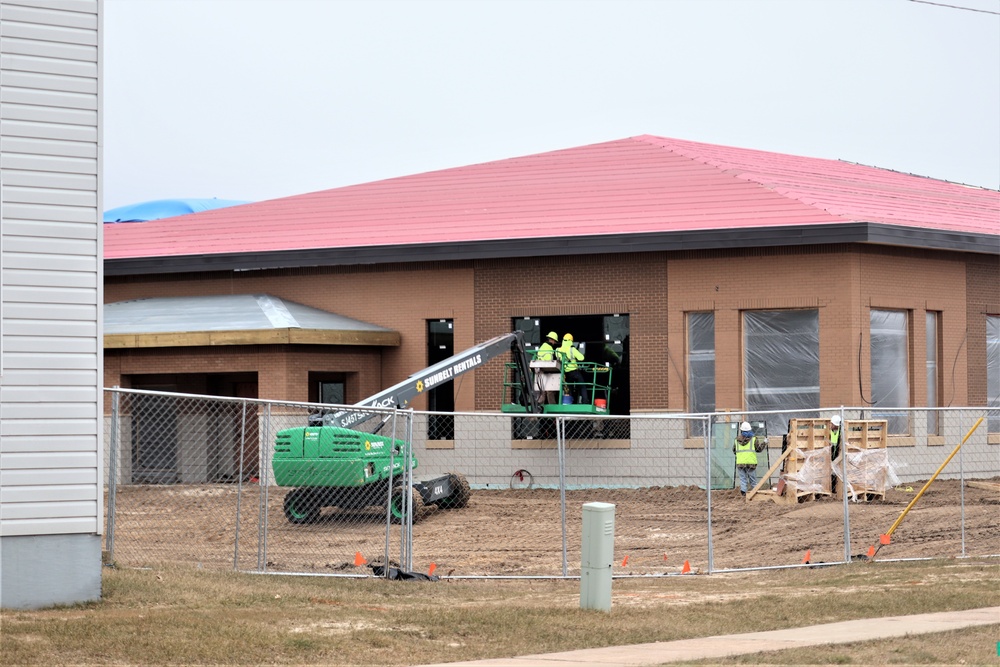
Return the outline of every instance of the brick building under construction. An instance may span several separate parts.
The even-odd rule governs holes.
[[[839,161],[794,156],[648,136],[639,137],[369,183],[143,223],[104,225],[105,385],[312,402],[355,403],[430,363],[506,331],[521,328],[535,345],[546,331],[572,332],[589,358],[615,365],[613,413],[742,411],[870,405],[878,407],[986,406],[1000,397],[1000,192]],[[495,411],[499,408],[501,363],[497,362],[435,390],[413,406],[444,411]],[[908,437],[906,422],[892,426],[892,436]]]

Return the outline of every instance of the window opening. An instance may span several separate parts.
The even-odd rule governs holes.
[[[901,435],[909,433],[908,411],[904,410],[892,410],[892,408],[910,408],[910,389],[908,373],[908,341],[907,312],[901,311],[871,309],[870,316],[871,396],[874,418],[887,420],[889,434]]]
[[[986,349],[987,355],[987,386],[988,432],[993,433],[1000,432],[1000,315],[987,315]]]
[[[940,407],[940,376],[938,359],[939,355],[939,333],[940,313],[932,311],[926,311],[926,372],[927,392],[926,405],[930,408]],[[940,414],[936,411],[927,411],[927,435],[940,435],[939,420]]]
[[[688,411],[694,413],[707,413],[715,411],[715,345],[714,312],[692,312],[687,314],[687,329]],[[689,421],[689,436],[702,438],[705,434],[705,424],[700,420]]]
[[[430,366],[454,355],[454,324],[452,319],[441,319],[427,321],[427,365]],[[428,410],[432,412],[446,412],[453,413],[455,408],[455,385],[453,379],[428,390]],[[428,440],[454,440],[454,414],[431,414],[428,419]]]
[[[512,329],[523,331],[529,355],[540,346],[543,334],[553,331],[557,333],[560,341],[566,333],[571,333],[578,349],[584,354],[584,362],[601,364],[610,369],[610,391],[607,399],[609,415],[629,415],[630,409],[629,339],[630,319],[628,314],[613,313],[607,314],[568,316],[537,316],[512,318]],[[584,439],[626,439],[630,437],[628,420],[610,420],[601,424],[598,431],[593,420],[568,421],[566,437]],[[514,419],[513,439],[550,438],[555,435],[539,432],[538,422],[547,423],[554,420],[519,419]]]
[[[744,397],[747,411],[818,409],[820,400],[819,383],[819,323],[818,310],[746,311],[743,315],[744,339]],[[786,433],[789,418],[816,416],[808,413],[779,413],[760,416],[766,424],[767,433],[773,435]]]

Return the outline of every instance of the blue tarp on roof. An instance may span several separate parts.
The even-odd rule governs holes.
[[[154,220],[250,203],[246,201],[232,200],[212,199],[168,199],[151,201],[123,206],[105,211],[103,218],[103,223],[140,222]]]

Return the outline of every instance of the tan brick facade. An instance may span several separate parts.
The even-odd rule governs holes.
[[[476,332],[479,339],[484,340],[510,330],[512,317],[535,315],[540,316],[606,314],[630,314],[632,410],[655,409],[667,404],[667,389],[663,375],[666,359],[665,348],[667,325],[665,255],[658,253],[633,255],[604,255],[480,262],[476,267]],[[475,407],[480,410],[495,409],[498,395],[495,384],[482,382]],[[491,372],[499,374],[499,363],[493,363]]]
[[[1000,316],[1000,260],[994,256],[969,256],[967,260],[967,342],[966,347],[968,359],[968,399],[971,405],[985,405],[987,399],[986,376],[985,371],[975,371],[986,368],[986,315]]]
[[[912,406],[923,406],[927,397],[925,312],[940,312],[940,405],[982,405],[985,401],[985,313],[1000,313],[1000,271],[995,257],[877,247],[843,246],[665,253],[661,252],[458,262],[451,263],[108,278],[104,291],[107,302],[146,297],[230,294],[267,294],[397,330],[403,339],[400,348],[355,348],[331,346],[255,346],[107,351],[105,378],[106,385],[126,385],[128,376],[164,373],[257,372],[260,398],[307,400],[307,373],[321,371],[349,373],[348,402],[358,401],[426,366],[426,320],[444,318],[455,320],[455,352],[509,330],[513,317],[621,314],[630,315],[631,411],[686,410],[686,312],[715,312],[717,409],[743,409],[742,311],[806,308],[819,310],[821,405],[863,405],[870,396],[869,309],[906,310],[910,324],[909,374]],[[500,360],[457,381],[457,411],[498,409]]]

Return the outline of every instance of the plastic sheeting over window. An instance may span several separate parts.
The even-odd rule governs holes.
[[[688,371],[688,411],[696,413],[715,412],[715,345],[714,312],[694,312],[687,315],[688,341],[687,363]],[[704,426],[699,422],[692,422],[692,436],[704,436]]]
[[[907,315],[906,311],[870,310],[871,397],[874,418],[887,420],[889,434],[909,434],[908,414],[904,411],[895,411],[886,408],[904,408],[910,406],[910,390],[908,374]]]
[[[990,409],[988,413],[988,432],[993,433],[1000,432],[1000,316],[990,315],[987,319],[986,349],[987,355],[987,404]]]
[[[926,357],[927,407],[939,407],[938,388],[939,381],[938,346],[939,312],[927,311],[926,316]],[[938,413],[930,410],[927,414],[927,430],[929,435],[939,435]]]
[[[819,408],[819,325],[818,310],[785,310],[781,311],[748,311],[744,313],[744,391],[747,412]],[[790,414],[772,414],[766,416],[767,432],[772,435],[786,433]],[[807,416],[800,413],[793,416]]]

